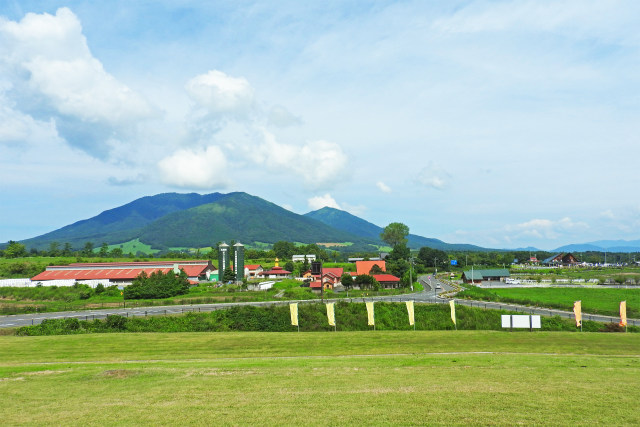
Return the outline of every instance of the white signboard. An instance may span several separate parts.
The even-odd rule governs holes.
[[[541,324],[540,315],[501,315],[501,323],[503,328],[520,328],[541,329]]]

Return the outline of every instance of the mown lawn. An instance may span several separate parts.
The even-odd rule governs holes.
[[[414,424],[569,425],[582,424],[632,425],[640,423],[636,400],[640,387],[640,338],[634,334],[522,333],[462,331],[424,332],[361,332],[307,333],[106,334],[54,337],[0,337],[0,387],[3,425],[194,425],[347,425]]]
[[[601,314],[615,316],[619,315],[619,305],[621,301],[627,301],[627,315],[631,318],[640,318],[640,289],[634,288],[625,289],[609,288],[510,288],[486,289],[475,287],[469,287],[468,289],[458,294],[457,298],[463,298],[514,303],[536,306],[572,310],[574,301],[582,300],[582,309],[584,313]]]

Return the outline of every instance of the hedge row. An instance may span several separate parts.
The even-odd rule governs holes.
[[[82,321],[74,318],[45,320],[39,325],[23,327],[16,330],[16,335],[50,335],[119,332],[209,332],[242,331],[285,332],[297,331],[297,327],[290,325],[290,314],[288,305],[265,307],[237,306],[222,310],[205,313],[189,313],[179,316],[168,316],[127,318],[115,315],[109,316],[107,320]],[[458,329],[467,330],[502,330],[500,315],[512,313],[500,310],[486,310],[456,305],[457,323]],[[451,320],[449,306],[441,305],[415,304],[416,330],[453,330],[454,326]],[[367,323],[367,315],[365,305],[361,303],[337,302],[335,308],[337,331],[356,331],[373,329]],[[405,304],[376,302],[375,307],[375,321],[377,330],[409,330],[414,328],[409,325]],[[324,303],[299,304],[299,322],[301,331],[330,331],[334,328],[328,325]],[[574,320],[552,317],[542,317],[542,330],[553,331],[576,331]],[[583,331],[620,331],[616,324],[606,325],[597,322],[583,321]],[[629,331],[638,332],[640,328],[629,326]]]

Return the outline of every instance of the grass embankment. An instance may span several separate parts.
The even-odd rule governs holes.
[[[82,321],[75,318],[46,320],[39,325],[22,327],[15,332],[19,335],[53,335],[119,332],[220,332],[239,331],[284,332],[296,331],[297,327],[291,325],[288,305],[263,307],[237,306],[222,310],[205,313],[192,312],[181,316],[135,317],[109,316],[107,320]],[[457,326],[459,330],[501,330],[501,315],[511,313],[503,310],[486,310],[461,306],[456,306]],[[415,329],[420,330],[453,330],[455,327],[450,318],[450,310],[449,305],[415,304]],[[335,305],[336,329],[340,331],[365,331],[373,329],[367,322],[366,309],[364,303],[350,303],[340,302]],[[377,330],[412,330],[413,326],[409,326],[405,303],[389,303],[375,302],[375,321]],[[300,330],[304,332],[334,331],[334,327],[328,325],[325,304],[300,304],[298,308]],[[555,317],[541,317],[542,331],[577,331],[574,320]],[[583,331],[588,332],[624,330],[613,324],[605,325],[597,322],[583,321]],[[627,329],[631,332],[639,332],[640,328],[631,326]]]
[[[640,425],[640,417],[635,400],[640,390],[640,337],[634,334],[504,333],[468,331],[418,332],[367,331],[314,334],[310,333],[148,334],[103,334],[56,337],[0,337],[0,391],[3,397],[3,425],[174,425],[205,424],[228,425],[400,425],[422,424],[453,425],[467,424],[516,425]]]
[[[487,289],[470,286],[465,290],[457,295],[458,298],[463,298],[479,300],[521,304],[525,305],[572,310],[574,301],[582,300],[582,311],[586,313],[619,316],[619,305],[621,301],[627,301],[627,315],[631,318],[640,318],[640,289],[631,288],[627,289],[605,288],[509,288]]]

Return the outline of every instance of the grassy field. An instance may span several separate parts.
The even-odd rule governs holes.
[[[619,312],[619,302],[627,300],[627,316],[633,318],[640,318],[640,289],[632,288],[627,289],[605,288],[508,288],[486,289],[471,287],[456,296],[460,298],[478,299],[488,301],[497,301],[571,310],[575,301],[582,300],[582,311],[587,313],[617,316]]]
[[[515,425],[520,424],[567,425],[586,424],[631,425],[640,423],[636,397],[640,391],[640,337],[634,334],[524,333],[462,331],[424,332],[370,332],[296,333],[105,334],[53,337],[0,337],[0,391],[2,395],[2,419],[4,425],[277,425],[400,425],[455,425],[468,424]]]

